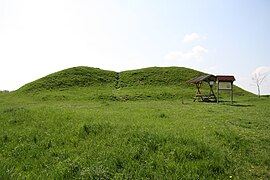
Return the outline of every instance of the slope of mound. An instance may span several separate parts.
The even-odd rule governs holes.
[[[204,74],[204,73],[194,70],[182,67],[149,67],[151,68],[146,68],[142,69],[125,71],[120,73],[120,87],[141,86],[150,85],[150,86],[177,85],[186,85],[186,81],[190,79]]]
[[[113,86],[115,83],[116,77],[116,73],[112,71],[100,70],[102,69],[80,66],[79,67],[75,67],[67,69],[57,72],[51,74],[32,82],[25,85],[20,88],[19,91],[34,92],[34,91],[47,90],[51,90],[64,89],[72,87],[88,87],[92,86],[109,85]]]
[[[191,69],[182,67],[153,67],[134,70],[125,71],[117,73],[117,72],[102,70],[97,68],[85,67],[81,66],[67,69],[51,74],[27,84],[20,88],[17,92],[28,92],[30,93],[43,92],[38,94],[42,100],[51,100],[73,99],[90,100],[94,99],[101,100],[107,99],[108,100],[140,100],[151,99],[156,100],[192,98],[197,91],[194,84],[188,84],[186,81],[204,74],[205,73]],[[246,96],[251,94],[235,86],[234,91],[235,96]],[[203,83],[200,91],[204,94],[209,93],[209,87],[207,83]],[[227,99],[229,96],[229,92],[221,91],[221,97]],[[44,90],[50,90],[45,92]]]

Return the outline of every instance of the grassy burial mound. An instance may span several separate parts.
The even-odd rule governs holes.
[[[29,92],[33,92],[45,90],[60,90],[67,89],[75,87],[80,87],[103,86],[113,86],[115,83],[116,72],[103,70],[96,68],[87,67],[83,66],[78,66],[80,67],[75,67],[67,69],[57,72],[51,74],[37,80],[25,85],[18,90],[20,91]]]
[[[140,100],[149,99],[154,100],[177,99],[188,98],[192,97],[193,91],[193,85],[187,84],[186,81],[190,78],[204,74],[204,73],[190,69],[182,67],[149,67],[151,68],[146,68],[134,70],[120,72],[119,77],[119,89],[116,94],[123,100]]]
[[[182,67],[155,67],[133,70],[125,71],[117,73],[117,72],[102,70],[97,68],[93,68],[89,67],[80,66],[67,69],[57,72],[51,74],[32,82],[25,85],[18,90],[30,92],[32,91],[53,90],[66,89],[74,87],[81,87],[102,86],[111,85],[112,88],[135,87],[139,86],[142,88],[146,86],[174,86],[176,85],[181,86],[185,86],[187,85],[186,81],[194,77],[199,76],[205,73],[190,69]]]
[[[120,73],[120,86],[122,87],[147,86],[174,86],[176,85],[181,86],[185,86],[187,85],[186,81],[194,77],[206,74],[201,72],[187,68],[181,67],[151,67],[149,68],[145,68],[136,70],[124,71]]]
[[[124,71],[120,73],[119,87],[121,90],[117,93],[124,99],[155,99],[159,100],[178,99],[192,99],[197,90],[194,84],[188,84],[187,81],[195,77],[198,77],[206,74],[206,73],[183,67],[152,67],[148,68],[134,70]],[[238,97],[249,96],[253,95],[234,85],[234,95]],[[201,89],[202,93],[208,94],[210,90],[208,84],[204,81]],[[230,95],[228,91],[221,91],[220,94],[221,99],[228,99]],[[216,90],[216,86],[214,84],[214,91]]]
[[[154,100],[165,99],[172,99],[187,98],[191,97],[194,92],[193,86],[186,83],[187,80],[195,76],[204,74],[201,72],[186,68],[180,67],[156,67],[120,72],[107,71],[95,68],[85,67],[74,67],[72,68],[66,69],[46,76],[23,86],[16,92],[32,94],[39,97],[43,100],[47,100],[75,99],[82,99],[89,100],[93,99],[100,100],[118,100],[122,101],[131,100],[139,100],[150,99]]]
[[[50,100],[57,100],[55,101],[64,100],[83,100],[106,99],[110,99],[113,95],[112,90],[115,86],[117,73],[112,71],[102,70],[97,68],[93,68],[89,67],[80,66],[78,67],[74,67],[50,74],[44,77],[23,86],[15,92],[18,94],[25,95],[23,94],[27,93],[27,95],[43,101]]]
[[[118,72],[109,71],[93,68],[80,66],[67,69],[51,74],[23,86],[17,92],[34,94],[43,100],[61,100],[65,99],[96,100],[111,100],[115,101],[140,100],[149,100],[188,99],[192,99],[196,91],[194,84],[188,84],[187,81],[195,77],[201,76],[206,73],[182,67],[154,67]],[[249,93],[237,87],[234,88],[236,96],[245,96]],[[208,93],[209,89],[207,82],[202,84],[202,93]],[[221,92],[221,97],[228,98],[228,93],[226,92]]]

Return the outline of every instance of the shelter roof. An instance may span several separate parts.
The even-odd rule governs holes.
[[[214,75],[208,74],[206,75],[205,75],[191,79],[192,80],[186,81],[189,83],[199,83],[203,81],[209,82],[210,81],[216,81],[216,77]]]
[[[224,82],[231,82],[235,81],[235,77],[233,76],[222,75],[218,75],[216,76],[217,80],[217,81]]]

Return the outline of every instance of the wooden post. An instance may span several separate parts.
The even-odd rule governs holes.
[[[198,82],[197,84],[196,82],[197,91],[194,98],[194,103],[197,99],[198,103],[200,98],[202,101],[203,99],[200,89],[202,82]]]
[[[231,104],[233,104],[233,82],[231,82]]]
[[[219,82],[218,80],[217,87],[217,105],[219,102]]]

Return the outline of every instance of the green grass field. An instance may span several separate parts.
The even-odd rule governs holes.
[[[270,97],[259,98],[239,88],[235,88],[235,103],[231,105],[227,94],[223,92],[221,104],[193,102],[192,98],[195,92],[195,87],[184,82],[203,73],[185,68],[172,67],[168,68],[149,68],[119,73],[84,67],[78,67],[55,73],[28,84],[14,92],[0,92],[0,179],[270,179]],[[207,86],[202,87],[207,91]]]

